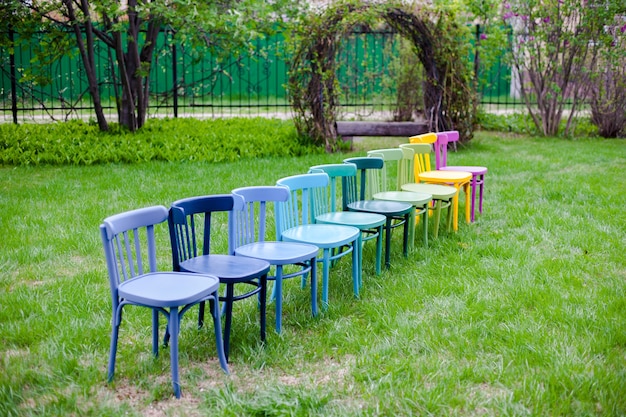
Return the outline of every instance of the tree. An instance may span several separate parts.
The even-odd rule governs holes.
[[[569,110],[565,131],[566,136],[570,131],[574,117],[589,97],[591,81],[594,77],[594,68],[600,48],[594,47],[594,42],[601,36],[607,21],[607,14],[602,12],[604,2],[581,1],[567,0],[529,0],[529,1],[505,2],[502,7],[502,18],[511,25],[513,44],[511,58],[513,65],[520,77],[520,94],[537,129],[545,135],[557,135],[565,110]]]
[[[100,83],[94,52],[97,42],[103,43],[109,50],[115,75],[114,79],[117,95],[116,102],[120,124],[135,132],[145,123],[150,99],[150,70],[154,57],[158,32],[165,27],[171,29],[180,41],[197,49],[199,54],[209,51],[218,54],[230,53],[252,47],[252,41],[258,36],[276,29],[301,11],[297,0],[276,0],[269,2],[261,2],[254,0],[219,0],[197,2],[190,0],[8,0],[8,7],[3,11],[9,18],[0,25],[9,25],[26,37],[36,28],[44,27],[48,37],[58,40],[50,44],[54,47],[40,50],[43,62],[61,54],[74,53],[78,50],[86,75],[97,121],[101,130],[108,130],[109,126],[104,113],[100,93]]]
[[[603,20],[607,22],[599,38],[594,41],[593,46],[599,50],[597,59],[594,63],[594,75],[591,82],[591,120],[598,128],[599,134],[604,137],[616,137],[620,135],[626,135],[626,3],[620,8],[617,3],[612,3],[606,7],[602,8],[597,12],[606,14]]]
[[[426,121],[431,131],[459,130],[462,141],[470,140],[473,134],[476,105],[474,93],[471,87],[471,69],[464,58],[467,54],[466,29],[451,11],[406,4],[400,1],[383,2],[363,0],[344,0],[335,3],[326,9],[309,14],[298,27],[292,40],[292,55],[289,72],[289,97],[293,109],[296,128],[301,135],[310,137],[313,143],[324,146],[327,151],[331,152],[337,149],[336,109],[339,105],[336,57],[341,38],[358,24],[375,27],[382,21],[410,42],[414,52],[424,68],[424,105]]]

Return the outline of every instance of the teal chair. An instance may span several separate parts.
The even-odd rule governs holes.
[[[328,305],[328,295],[329,279],[331,263],[347,255],[352,253],[352,276],[354,292],[358,295],[361,272],[359,268],[360,262],[358,257],[361,240],[361,231],[355,227],[342,225],[315,223],[316,214],[315,209],[316,203],[327,191],[330,180],[326,173],[312,173],[292,176],[277,180],[277,185],[287,188],[290,193],[289,200],[275,204],[276,212],[276,234],[282,241],[312,244],[318,247],[322,252],[322,256],[318,256],[317,261],[322,264],[322,304],[325,309]]]
[[[329,175],[330,180],[328,193],[328,197],[317,201],[315,221],[319,223],[346,225],[357,227],[362,233],[361,239],[363,243],[370,240],[376,239],[375,271],[378,276],[381,272],[381,267],[383,232],[383,228],[386,222],[386,216],[377,213],[342,211],[343,193],[348,192],[348,188],[355,183],[357,170],[355,164],[341,164],[332,164],[318,165],[310,167],[309,172],[324,172]],[[362,252],[360,248],[359,259],[362,268]],[[359,288],[363,283],[359,282]]]

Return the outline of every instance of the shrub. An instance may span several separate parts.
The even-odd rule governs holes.
[[[204,121],[193,119],[152,119],[138,132],[132,133],[114,125],[110,132],[101,132],[96,125],[77,121],[40,125],[31,124],[15,125],[0,125],[0,165],[90,165],[106,163],[133,163],[156,160],[167,161],[183,161],[230,162],[242,159],[270,156],[296,156],[319,151],[306,144],[298,135],[292,122],[259,118],[238,118]]]

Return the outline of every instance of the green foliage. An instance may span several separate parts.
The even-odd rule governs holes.
[[[477,123],[480,128],[488,131],[507,132],[526,135],[540,136],[543,134],[537,128],[533,121],[532,117],[526,113],[496,114],[484,112],[479,112],[477,119]],[[567,130],[569,137],[578,138],[594,137],[598,136],[598,127],[587,117],[577,117],[569,130]],[[567,120],[562,120],[559,128],[558,135],[566,136]]]
[[[253,50],[257,39],[287,25],[299,15],[303,6],[298,2],[291,0],[277,0],[269,2],[259,2],[255,0],[191,2],[187,0],[159,0],[132,2],[121,0],[88,0],[77,2],[62,0],[35,2],[28,0],[7,0],[11,14],[4,11],[4,0],[2,14],[10,14],[6,22],[0,22],[0,29],[9,27],[19,34],[18,41],[29,41],[36,32],[45,27],[46,31],[35,51],[29,70],[20,80],[31,85],[46,85],[52,81],[49,64],[64,55],[78,53],[89,85],[88,91],[99,128],[104,131],[109,130],[109,123],[103,110],[100,87],[106,84],[114,84],[119,124],[133,131],[142,127],[148,115],[151,68],[154,63],[158,32],[164,28],[171,30],[184,45],[199,55],[211,52],[218,61],[239,51]],[[103,71],[97,70],[94,57],[99,47],[108,50],[110,67]],[[0,30],[0,45],[13,46],[11,40]]]
[[[339,38],[358,24],[373,27],[385,23],[408,39],[425,70],[424,104],[427,122],[432,131],[459,130],[462,141],[469,140],[472,135],[476,106],[475,95],[471,86],[472,74],[465,58],[468,54],[467,29],[452,10],[439,10],[396,2],[376,2],[349,0],[334,3],[327,8],[310,13],[301,23],[291,42],[291,50],[293,57],[289,71],[289,89],[290,101],[295,112],[295,124],[299,132],[310,137],[313,143],[324,145],[328,152],[335,151],[338,138],[335,124],[337,117],[335,108],[339,106],[335,64]]]
[[[18,125],[0,124],[0,165],[90,165],[108,163],[132,163],[152,161],[186,161],[221,162],[269,156],[295,156],[320,151],[304,144],[291,122],[259,118],[247,119],[243,118],[202,121],[194,119],[151,119],[141,131],[132,133],[116,125],[110,132],[100,132],[97,126],[78,121],[64,123],[40,125],[30,124]]]
[[[401,38],[397,49],[397,53],[391,53],[394,51],[385,51],[390,58],[388,65],[390,76],[384,79],[384,83],[390,87],[395,87],[396,93],[396,105],[393,118],[394,121],[413,121],[415,115],[423,112],[424,104],[423,90],[424,76],[424,69],[415,53],[413,45],[406,38]]]

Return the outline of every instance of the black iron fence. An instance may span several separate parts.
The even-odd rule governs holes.
[[[283,38],[279,35],[258,41],[254,52],[237,54],[226,60],[219,60],[211,54],[200,56],[192,49],[174,42],[171,33],[164,31],[160,34],[151,73],[151,101],[149,117],[176,117],[191,116],[200,118],[242,116],[291,117],[286,88],[288,66],[285,58]],[[64,56],[43,65],[37,62],[36,48],[41,47],[40,39],[34,38],[18,44],[11,55],[9,50],[0,48],[0,122],[48,121],[52,120],[89,119],[93,116],[86,76],[78,56]],[[394,62],[398,55],[400,37],[391,32],[354,32],[344,40],[339,57],[339,79],[341,87],[341,119],[390,119],[396,103],[397,66]],[[485,81],[482,88],[482,105],[489,111],[511,110],[521,104],[510,95],[510,68],[501,61],[489,68],[478,68]],[[117,94],[114,85],[116,75],[110,51],[102,44],[96,43],[96,59],[104,107],[110,118],[115,118]]]

